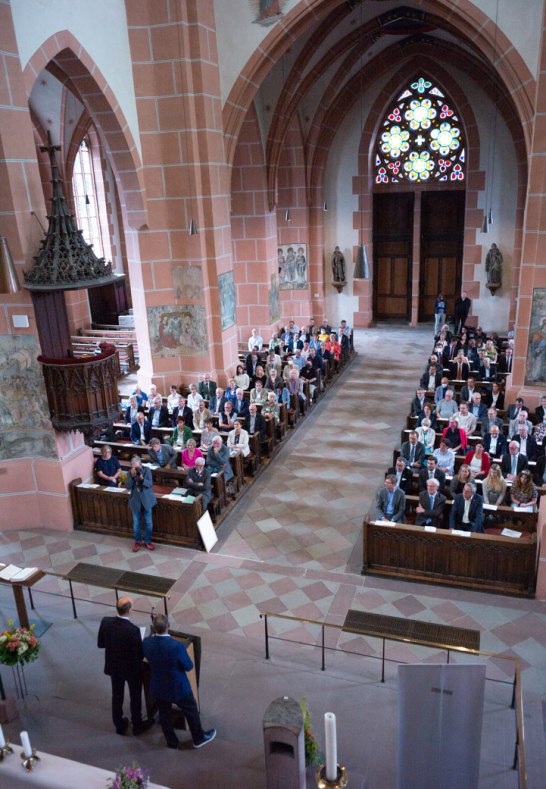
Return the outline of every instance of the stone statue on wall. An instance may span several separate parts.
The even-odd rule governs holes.
[[[495,243],[492,244],[487,254],[485,264],[487,276],[487,286],[492,293],[502,285],[502,278],[503,256]]]
[[[332,256],[332,261],[331,261],[333,277],[334,282],[346,282],[346,273],[344,256],[339,247],[340,246],[336,246]]]

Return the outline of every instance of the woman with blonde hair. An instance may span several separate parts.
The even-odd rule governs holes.
[[[473,482],[473,475],[469,465],[467,464],[462,464],[459,469],[458,473],[453,476],[450,483],[450,493],[453,498],[458,494],[463,492],[464,485]]]
[[[507,486],[498,463],[493,463],[488,474],[482,485],[482,490],[484,503],[498,506],[503,504],[506,494]]]
[[[187,471],[195,466],[195,463],[198,458],[203,458],[203,454],[197,446],[195,439],[193,437],[187,441],[186,446],[182,453],[182,467]]]

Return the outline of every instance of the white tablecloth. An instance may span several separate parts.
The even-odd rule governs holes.
[[[79,786],[83,789],[108,789],[108,779],[114,777],[114,773],[82,763],[59,757],[39,751],[40,760],[31,773],[27,773],[22,767],[20,755],[22,750],[21,746],[11,743],[14,753],[4,759],[0,766],[0,787],[7,789],[26,789],[30,786],[51,789],[74,789]],[[168,788],[151,782],[148,789],[168,789]]]

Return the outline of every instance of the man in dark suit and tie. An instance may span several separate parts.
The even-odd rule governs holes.
[[[508,453],[508,443],[503,433],[501,433],[498,424],[495,423],[490,426],[490,431],[486,434],[483,442],[484,450],[489,454],[491,458],[499,459],[504,455]]]
[[[433,455],[427,455],[427,466],[419,472],[419,492],[426,490],[427,481],[430,479],[437,479],[439,483],[439,490],[443,490],[445,485],[445,473],[437,467],[437,458]]]
[[[518,442],[514,441],[510,441],[508,448],[508,454],[502,455],[501,466],[501,470],[504,477],[509,480],[514,481],[520,473],[523,470],[528,468],[528,460],[526,456],[520,453],[520,446]]]
[[[134,734],[138,735],[149,729],[154,723],[153,719],[142,720],[142,672],[144,655],[140,630],[129,620],[133,600],[129,597],[123,596],[116,603],[117,617],[103,617],[99,628],[97,646],[105,651],[105,664],[104,673],[111,677],[112,693],[112,716],[116,732],[122,736],[126,733],[129,723],[127,718],[123,716],[123,701],[125,684],[127,681],[130,697],[131,720]]]
[[[463,492],[455,496],[450,515],[450,528],[467,531],[483,533],[483,497],[476,493],[476,487],[474,483],[468,483],[464,485]]]
[[[236,398],[233,404],[233,412],[237,417],[248,418],[249,412],[249,402],[244,396],[244,389],[238,388],[236,392]]]
[[[409,435],[409,440],[402,443],[400,454],[404,459],[410,469],[421,468],[425,457],[425,448],[423,444],[418,441],[418,436],[415,431],[411,431]]]
[[[396,487],[399,487],[404,493],[408,493],[413,483],[413,475],[411,469],[407,468],[405,459],[399,456],[396,461],[395,466],[388,469],[385,476],[392,475],[396,478]]]
[[[154,635],[146,638],[143,643],[144,654],[151,667],[151,692],[158,705],[161,726],[169,748],[178,749],[180,744],[173,725],[172,716],[172,703],[176,704],[183,712],[192,736],[193,748],[200,748],[212,741],[216,735],[216,729],[204,731],[202,727],[198,708],[186,673],[193,668],[193,664],[184,645],[179,641],[172,638],[169,633],[169,623],[166,616],[159,614],[154,619]]]
[[[172,469],[177,469],[177,451],[171,446],[166,444],[162,444],[158,438],[153,438],[150,440],[149,453],[152,462],[157,464],[162,468],[168,467]]]
[[[249,406],[249,412],[248,419],[245,425],[250,436],[258,432],[260,436],[260,442],[264,441],[266,437],[266,427],[265,420],[262,415],[258,412],[256,403],[251,403]]]
[[[498,366],[499,372],[509,374],[512,372],[513,355],[513,351],[511,348],[507,348],[505,352],[499,357]]]
[[[171,418],[169,414],[167,406],[163,404],[161,396],[157,395],[154,399],[153,403],[149,410],[148,419],[152,427],[170,427],[171,423]]]
[[[135,421],[131,426],[130,437],[133,444],[144,445],[149,443],[151,435],[151,424],[145,417],[144,413],[139,412]]]
[[[509,421],[516,420],[521,410],[525,408],[523,398],[518,397],[513,404],[509,404],[507,411],[507,417]]]
[[[541,396],[541,405],[536,408],[534,417],[535,425],[542,423],[545,418],[546,412],[546,396]]]
[[[208,408],[212,413],[214,412],[216,403],[216,392],[217,386],[216,382],[211,380],[209,372],[204,375],[203,381],[199,382],[198,387],[198,393],[209,403]]]
[[[426,480],[426,490],[420,492],[419,497],[419,503],[416,509],[416,518],[415,523],[422,526],[429,525],[437,528],[441,528],[443,523],[443,513],[446,501],[446,497],[442,494],[438,492],[440,485],[439,480],[435,478],[431,478]]]
[[[191,496],[203,495],[203,510],[205,512],[212,497],[211,488],[211,478],[210,471],[205,468],[205,458],[198,457],[195,462],[195,466],[190,468],[184,481],[184,485]]]

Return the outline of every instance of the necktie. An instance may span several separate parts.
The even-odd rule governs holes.
[[[413,463],[415,454],[415,446],[413,445],[411,446],[410,455],[410,463]]]
[[[434,496],[430,495],[429,497],[430,501],[430,510],[432,511],[434,508]]]
[[[434,477],[434,471],[429,471],[429,479],[433,479]]]
[[[512,475],[516,476],[517,466],[517,454],[516,456],[512,456],[512,466],[511,471]]]

